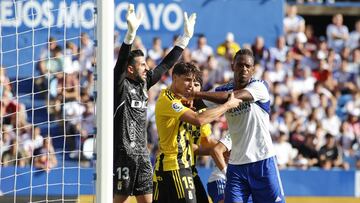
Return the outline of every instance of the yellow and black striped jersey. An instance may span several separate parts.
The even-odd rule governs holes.
[[[157,156],[156,161],[155,170],[160,171],[166,171],[177,170],[181,168],[189,168],[191,165],[191,145],[189,140],[191,131],[190,132],[188,128],[188,124],[179,120],[180,116],[190,109],[185,107],[177,96],[168,89],[163,89],[160,94],[156,104],[155,111],[156,124],[158,132],[159,146],[160,151]]]
[[[210,136],[212,132],[211,129],[211,125],[209,124],[205,124],[199,127],[194,125],[188,124],[189,126],[188,128],[190,131],[191,132],[189,137],[191,144],[191,152],[192,158],[191,156],[192,163],[191,161],[191,166],[195,166],[196,162],[196,157],[192,148],[192,144],[196,144],[196,145],[200,146],[201,139]],[[200,113],[206,110],[207,109],[202,109],[197,112]]]

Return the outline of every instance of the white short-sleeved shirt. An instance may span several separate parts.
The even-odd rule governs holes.
[[[229,132],[232,142],[232,149],[229,162],[231,164],[245,164],[259,161],[275,156],[275,152],[270,134],[270,97],[267,83],[262,80],[251,79],[250,81],[244,89],[250,93],[255,100],[251,102],[243,102],[238,107],[228,110],[225,114],[229,128]],[[233,91],[234,85],[232,82],[214,89],[217,91]]]

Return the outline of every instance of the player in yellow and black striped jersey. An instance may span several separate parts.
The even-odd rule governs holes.
[[[195,190],[191,168],[191,148],[189,131],[187,123],[194,125],[200,126],[211,122],[230,109],[238,106],[241,101],[234,98],[233,94],[231,94],[228,101],[224,104],[200,113],[195,112],[189,108],[185,107],[181,102],[182,96],[187,92],[192,92],[195,79],[200,70],[192,64],[182,62],[175,65],[172,77],[173,82],[169,88],[161,91],[155,109],[155,116],[159,139],[159,152],[156,159],[154,178],[154,202],[164,203],[189,202],[196,202]]]
[[[196,198],[198,202],[206,203],[209,202],[207,193],[198,173],[196,166],[197,156],[200,151],[207,151],[205,150],[200,150],[199,147],[210,148],[215,146],[218,142],[218,141],[210,137],[211,133],[212,133],[210,124],[206,124],[201,126],[197,126],[189,124],[189,129],[191,130],[191,134],[190,138],[192,151],[192,161],[191,165],[193,178],[196,191]],[[201,110],[196,111],[200,113],[206,110],[204,103],[200,100],[195,100],[190,104],[192,104],[192,108],[196,110],[199,109]],[[196,75],[194,85],[193,91],[201,91],[202,87],[202,75]],[[202,154],[205,155],[210,155],[208,154]]]

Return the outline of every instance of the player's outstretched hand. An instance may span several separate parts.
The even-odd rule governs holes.
[[[242,100],[241,99],[237,99],[234,95],[234,93],[231,93],[229,97],[227,102],[225,104],[229,109],[234,108],[240,105],[241,102],[242,104]]]
[[[135,13],[134,4],[130,4],[129,3],[126,17],[128,28],[125,38],[125,42],[128,44],[132,44],[133,40],[134,41],[136,34],[136,32],[140,25],[144,16],[142,12],[138,12],[138,14],[136,17]]]
[[[191,14],[189,18],[187,12],[184,12],[184,31],[183,35],[179,37],[175,43],[175,45],[180,47],[184,49],[188,44],[194,33],[194,29],[196,21],[196,13]]]
[[[191,14],[189,18],[187,12],[184,12],[184,35],[190,38],[192,38],[194,32],[194,28],[196,20],[196,13]]]

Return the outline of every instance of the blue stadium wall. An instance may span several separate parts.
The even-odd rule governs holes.
[[[31,167],[20,168],[16,170],[12,167],[6,167],[1,169],[1,183],[0,188],[3,193],[7,193],[14,190],[14,183],[16,183],[17,195],[30,195],[30,180],[32,183],[32,192],[33,196],[46,194],[46,189],[48,195],[53,196],[64,194],[66,196],[71,196],[79,194],[86,195],[94,194],[95,191],[93,178],[94,170],[91,168],[66,168],[64,172],[62,168],[53,170],[46,174],[46,172],[31,172]],[[351,171],[337,170],[326,171],[324,170],[282,170],[280,173],[282,179],[284,190],[286,196],[315,196],[324,197],[328,196],[347,197],[360,197],[360,171],[349,170]],[[205,185],[211,172],[211,169],[200,168],[199,175]],[[15,174],[17,174],[15,182]]]
[[[183,27],[183,12],[197,12],[197,21],[194,35],[203,33],[207,36],[209,45],[215,47],[224,40],[227,32],[233,32],[238,43],[252,43],[257,35],[263,36],[268,46],[274,45],[276,37],[282,34],[282,26],[284,0],[185,0],[139,0],[129,1],[115,0],[115,27],[120,33],[121,41],[127,27],[125,18],[128,2],[134,3],[136,11],[142,10],[145,15],[143,23],[138,32],[146,47],[150,48],[153,37],[158,36],[162,38],[164,47],[171,45],[173,34],[181,34]],[[86,32],[93,36],[95,23],[92,19],[94,4],[92,0],[82,0],[81,6],[78,1],[61,0],[45,1],[18,1],[16,11],[12,0],[0,0],[0,17],[2,37],[0,46],[3,53],[1,62],[7,67],[14,67],[7,70],[9,78],[15,78],[17,73],[16,64],[20,64],[19,69],[19,76],[23,78],[32,75],[32,55],[38,60],[41,48],[45,46],[49,35],[58,38],[60,46],[64,44],[64,39],[78,43],[80,32]],[[191,42],[190,47],[194,47],[196,43],[196,37]],[[43,12],[49,8],[53,11],[51,13]],[[17,22],[14,21],[15,13],[18,13]],[[13,33],[20,33],[16,44],[17,36]],[[66,32],[64,32],[64,22],[66,22]],[[15,61],[17,53],[20,57]],[[33,41],[33,32],[35,37]]]

